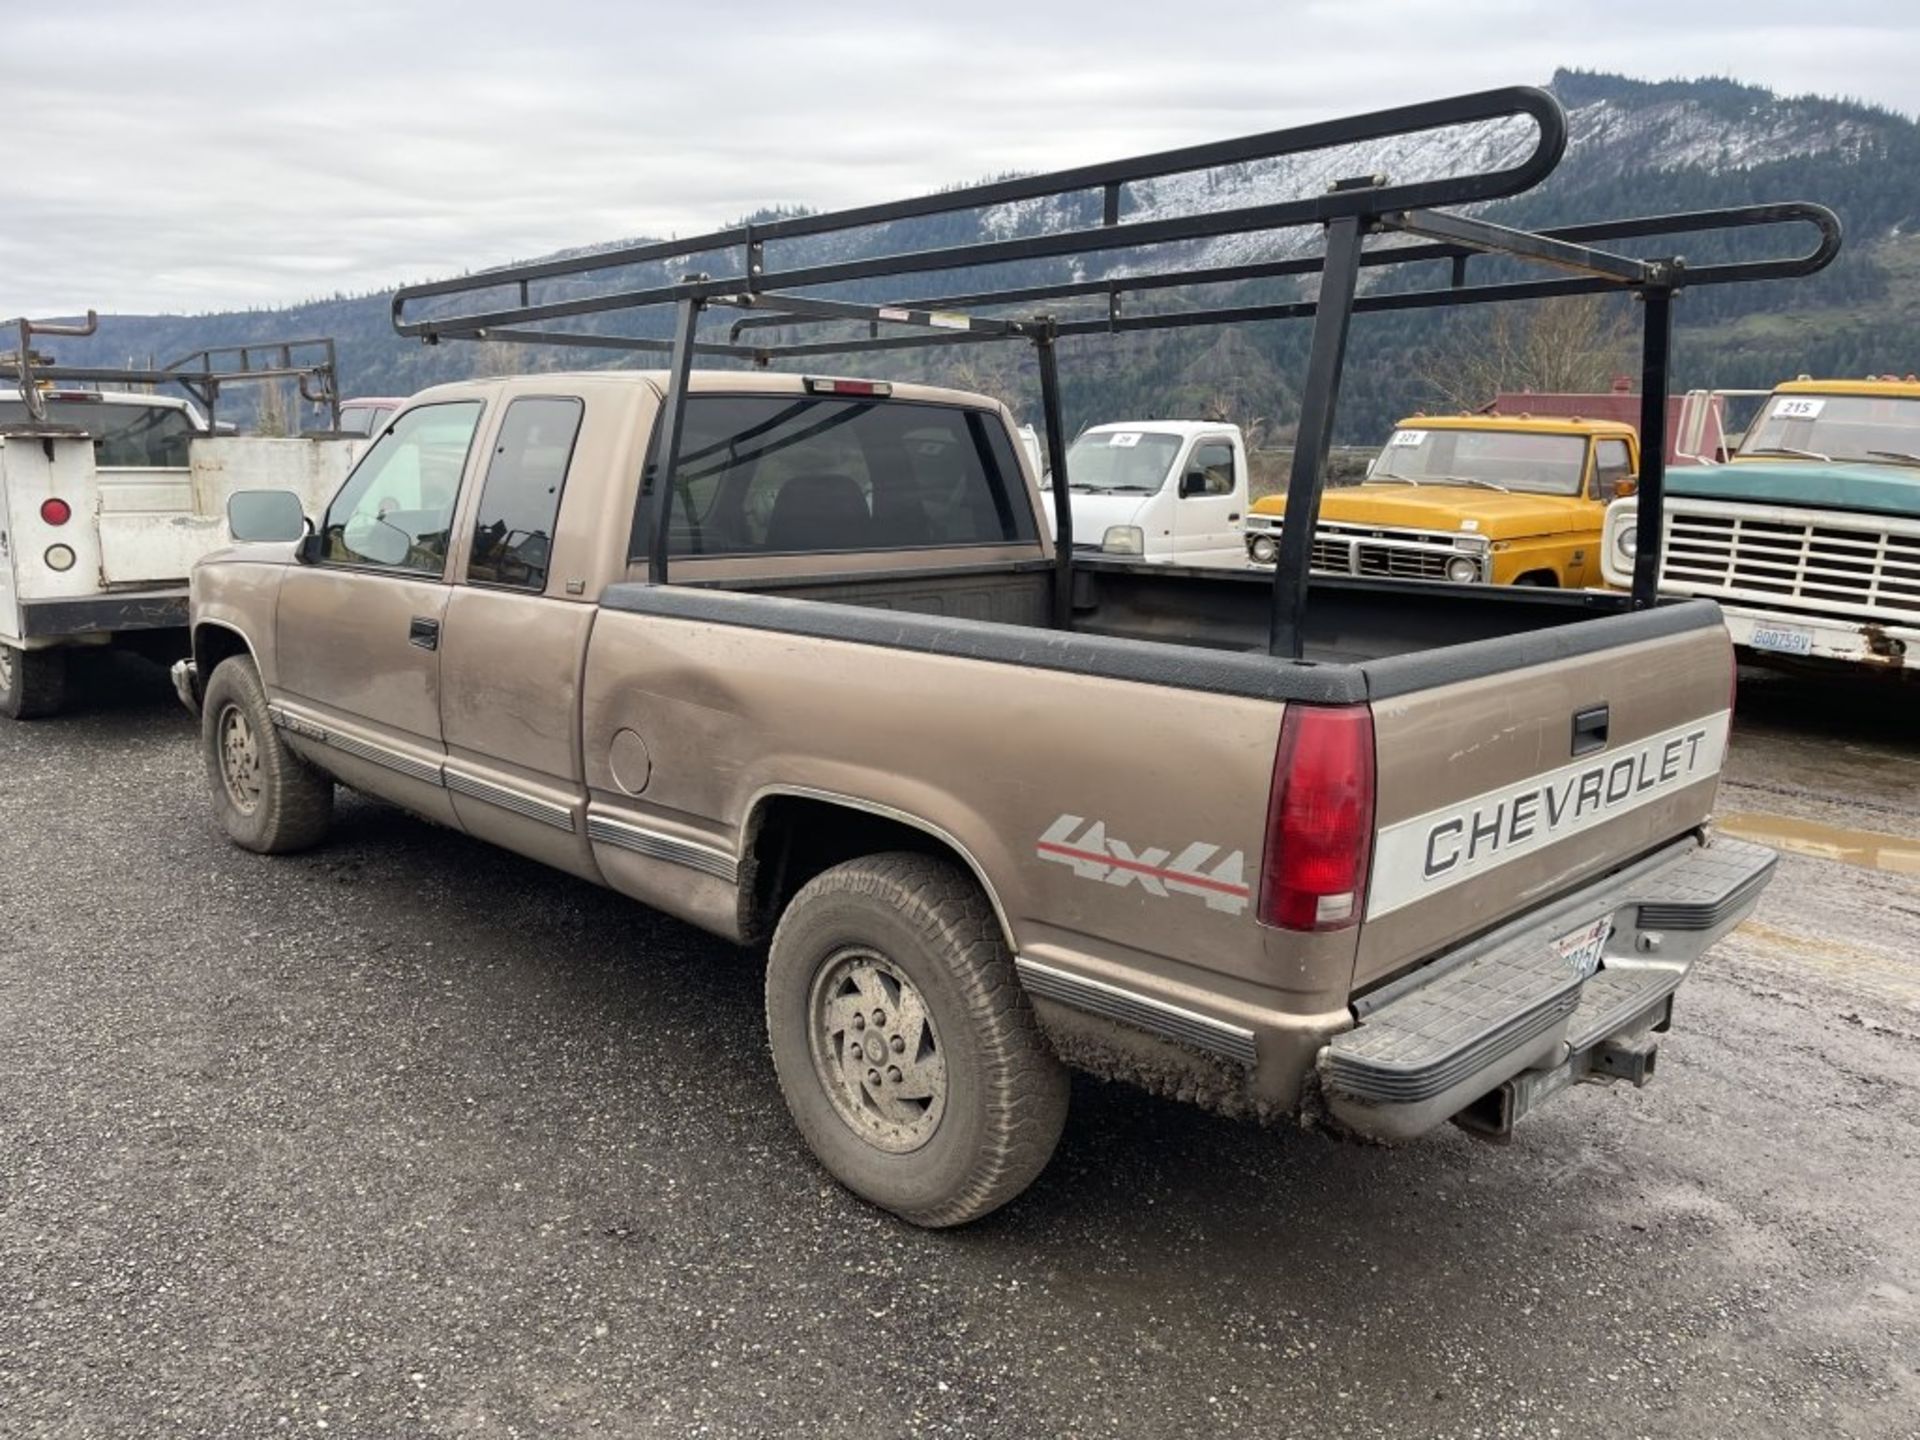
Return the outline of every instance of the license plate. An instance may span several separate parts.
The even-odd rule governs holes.
[[[1771,652],[1805,656],[1810,654],[1813,638],[1811,632],[1791,627],[1755,627],[1750,642],[1753,649]]]
[[[1599,967],[1605,946],[1612,933],[1613,925],[1611,917],[1604,917],[1569,933],[1561,936],[1550,943],[1557,956],[1571,965],[1582,979],[1590,977]]]

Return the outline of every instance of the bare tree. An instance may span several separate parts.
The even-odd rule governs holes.
[[[1418,374],[1429,391],[1448,408],[1478,410],[1490,405],[1497,394],[1523,390],[1584,393],[1605,391],[1630,360],[1631,328],[1626,311],[1611,296],[1575,295],[1524,303],[1491,306],[1482,324],[1461,326],[1425,355]]]

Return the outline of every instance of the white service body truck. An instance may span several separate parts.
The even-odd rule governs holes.
[[[123,644],[156,658],[186,651],[187,580],[198,558],[231,543],[224,516],[228,496],[235,491],[271,487],[292,489],[318,510],[344,480],[356,445],[351,438],[276,439],[212,434],[197,410],[183,399],[140,393],[59,390],[44,396],[45,420],[36,422],[17,389],[0,388],[0,717],[23,719],[55,714],[64,700],[66,657],[72,647]]]

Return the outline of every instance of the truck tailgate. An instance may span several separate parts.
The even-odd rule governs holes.
[[[1713,803],[1730,723],[1732,652],[1723,627],[1713,624],[1455,683],[1436,683],[1376,697],[1377,827],[1372,874],[1353,981],[1357,990],[1390,978],[1434,953],[1624,864],[1704,822]]]

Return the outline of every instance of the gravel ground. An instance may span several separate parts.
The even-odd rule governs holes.
[[[1484,1147],[1453,1131],[1395,1150],[1240,1128],[1119,1087],[1082,1081],[1056,1162],[1022,1201],[960,1233],[921,1234],[853,1200],[816,1170],[788,1125],[763,1047],[756,971],[746,956],[646,910],[381,807],[347,798],[333,842],[311,856],[268,861],[230,849],[209,827],[192,730],[155,670],[111,659],[84,666],[75,715],[0,731],[0,1436],[904,1435],[1703,1436],[1920,1435],[1920,879],[1790,854],[1759,915],[1690,981],[1650,1089],[1583,1089],[1529,1118],[1510,1147]],[[1747,692],[1726,804],[1888,832],[1920,834],[1920,748],[1907,702],[1767,682]]]

